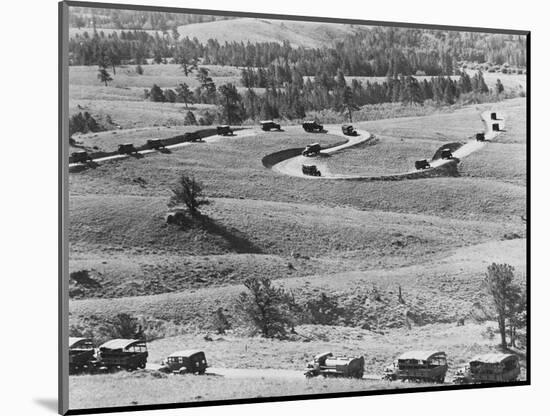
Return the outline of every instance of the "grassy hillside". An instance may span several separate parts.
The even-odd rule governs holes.
[[[204,44],[210,39],[215,39],[222,43],[227,42],[276,42],[280,43],[287,41],[294,47],[317,48],[334,45],[336,41],[340,40],[349,34],[353,34],[357,30],[367,30],[367,27],[355,27],[347,25],[312,22],[301,22],[248,18],[236,19],[186,25],[178,27],[178,31],[182,37],[196,38]]]

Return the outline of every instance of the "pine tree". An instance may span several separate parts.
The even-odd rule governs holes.
[[[353,123],[352,116],[352,112],[358,110],[359,106],[355,103],[353,93],[351,87],[347,86],[343,90],[342,95],[341,93],[340,103],[337,109],[339,111],[347,113],[348,118],[350,123]]]
[[[203,67],[199,68],[196,77],[200,84],[201,96],[204,97],[202,101],[205,102],[210,102],[214,101],[216,92],[216,86],[213,80],[209,75],[209,70]]]
[[[106,68],[107,67],[100,67],[98,70],[98,74],[97,76],[99,80],[105,84],[105,86],[108,86],[108,82],[112,81],[113,79],[110,75]]]
[[[497,79],[496,84],[497,95],[498,94],[502,94],[500,93],[504,92],[504,87],[500,79]]]
[[[197,125],[197,121],[193,112],[189,111],[187,111],[183,122],[185,126],[186,125]]]
[[[236,87],[232,83],[228,83],[219,87],[218,90],[220,94],[219,101],[220,105],[222,108],[224,117],[227,122],[227,124],[238,123],[242,122],[242,112],[241,97],[238,93]]]
[[[150,91],[149,96],[150,100],[156,102],[164,102],[167,100],[166,99],[162,90],[158,85],[154,84]]]
[[[183,102],[185,104],[185,108],[188,108],[188,103],[193,103],[194,98],[193,93],[190,89],[188,85],[185,83],[181,84],[180,83],[176,90],[177,97],[177,101],[179,102]]]
[[[514,268],[507,264],[499,264],[493,263],[488,267],[484,281],[484,285],[488,293],[492,298],[497,316],[502,348],[507,348],[506,335],[506,319],[515,319],[511,315],[515,315],[516,308],[514,306],[517,302],[517,287],[513,284],[514,272]]]

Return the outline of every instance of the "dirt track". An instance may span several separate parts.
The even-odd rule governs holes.
[[[241,138],[255,135],[259,133],[255,129],[247,128],[243,128],[242,130],[238,130],[234,132],[233,136],[225,136],[215,135],[206,137],[199,142],[198,143],[212,143],[233,138]],[[124,159],[136,156],[125,154],[118,154],[116,155],[93,159],[93,163]],[[197,143],[188,141],[180,143],[166,146],[165,148],[171,150],[193,145],[197,145]],[[150,150],[143,150],[136,153],[142,156],[159,151],[152,149]],[[69,168],[75,167],[84,165],[78,163],[70,163]]]
[[[352,137],[344,135],[338,127],[331,126],[326,130],[330,134],[341,136],[350,139],[345,144],[327,149],[321,151],[320,157],[306,157],[301,155],[289,158],[274,165],[272,169],[279,173],[291,176],[312,179],[350,180],[371,179],[392,179],[422,177],[440,168],[463,158],[483,148],[487,143],[495,138],[501,132],[497,131],[492,131],[492,121],[490,117],[491,112],[488,111],[481,114],[481,119],[485,126],[485,141],[470,140],[453,153],[453,159],[438,159],[430,161],[430,169],[418,170],[414,169],[409,171],[395,174],[381,175],[374,176],[370,175],[354,175],[332,174],[324,163],[322,157],[328,155],[332,154],[346,148],[350,148],[366,141],[371,137],[370,133],[364,130],[358,130],[359,136]],[[306,175],[302,174],[302,165],[312,165],[316,165],[321,172],[321,177]],[[500,128],[503,129],[504,125],[504,120],[503,115],[499,113],[498,115]]]
[[[209,367],[206,372],[206,375],[235,379],[273,378],[288,379],[305,379],[304,371],[299,370],[277,369],[264,369],[248,368],[244,369],[232,368],[227,368]],[[368,374],[363,377],[364,380],[380,380],[380,376]],[[157,370],[161,365],[151,363],[146,365],[148,370]]]

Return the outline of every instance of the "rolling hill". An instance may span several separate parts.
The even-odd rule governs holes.
[[[209,39],[217,39],[220,43],[229,42],[279,42],[288,41],[294,47],[319,48],[330,45],[347,35],[359,30],[366,30],[365,27],[359,28],[353,26],[327,23],[282,21],[262,19],[241,18],[237,19],[227,20],[179,26],[178,31],[182,37],[197,38],[200,42],[205,42]]]

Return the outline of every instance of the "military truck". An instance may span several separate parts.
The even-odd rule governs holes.
[[[353,136],[357,136],[358,134],[351,124],[345,124],[341,127],[344,135]]]
[[[157,150],[163,148],[165,148],[165,146],[162,140],[160,139],[148,139],[146,142],[146,146],[148,149],[152,149]]]
[[[166,359],[162,361],[159,371],[167,373],[180,374],[204,374],[208,366],[204,352],[200,350],[185,350],[175,352],[169,355]]]
[[[234,132],[229,125],[220,125],[222,126],[217,126],[217,135],[228,136],[233,135],[234,133]]]
[[[307,132],[322,132],[323,130],[323,125],[318,124],[316,121],[304,121],[302,125],[303,129]]]
[[[492,126],[492,130],[495,131],[500,131],[499,124],[500,123],[493,123]]]
[[[449,159],[453,158],[453,156],[451,151],[449,148],[445,148],[441,150],[441,158],[444,159]]]
[[[85,151],[79,151],[71,153],[70,159],[71,163],[85,163],[92,160],[91,156]]]
[[[260,121],[261,127],[263,131],[270,131],[274,129],[280,131],[281,129],[281,125],[272,121],[273,120],[263,120],[265,121]]]
[[[316,176],[320,177],[321,176],[321,172],[318,170],[316,165],[302,165],[302,173],[305,175],[312,176]]]
[[[477,141],[484,141],[485,139],[485,133],[481,132],[483,133],[476,133],[475,137]]]
[[[308,363],[304,375],[308,378],[319,376],[328,377],[342,377],[362,379],[364,374],[364,357],[353,357],[335,356],[330,352],[325,352],[314,357],[314,359]]]
[[[302,151],[302,155],[307,157],[314,156],[318,155],[321,151],[321,145],[318,143],[314,143],[306,146],[304,150]]]
[[[430,382],[443,383],[445,378],[448,367],[445,353],[440,351],[411,351],[403,354],[399,357],[390,366],[386,367],[383,378],[391,381],[396,380],[420,382]]]
[[[118,147],[118,153],[121,154],[135,154],[138,152],[133,143],[125,143],[123,144],[119,144]]]
[[[474,357],[467,365],[456,372],[454,377],[453,382],[457,384],[484,383],[510,382],[518,379],[520,372],[519,360],[517,356],[513,354],[499,353],[491,353]]]
[[[91,371],[94,365],[95,356],[94,355],[95,351],[93,342],[90,338],[73,337],[69,337],[69,374],[74,374],[86,371]]]
[[[429,162],[425,159],[421,160],[415,161],[415,169],[418,170],[427,169],[431,167]]]
[[[96,356],[98,363],[99,370],[108,370],[125,369],[129,371],[140,369],[144,369],[146,366],[148,354],[146,342],[142,340],[130,339],[115,339],[102,344],[99,348]]]

